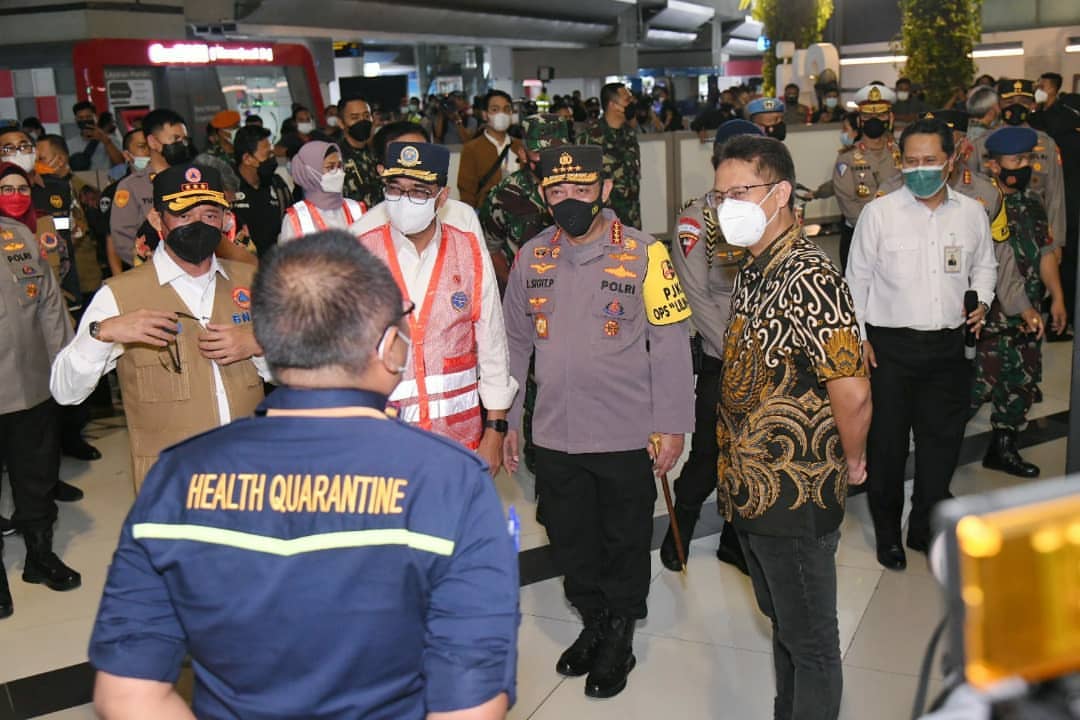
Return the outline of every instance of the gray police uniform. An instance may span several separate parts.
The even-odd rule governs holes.
[[[49,382],[52,360],[73,337],[72,326],[52,269],[41,256],[37,240],[25,224],[0,216],[0,249],[5,259],[3,271],[10,277],[0,281],[0,359],[0,372],[6,381],[0,387],[0,461],[7,468],[13,491],[15,510],[12,520],[17,529],[26,532],[50,529],[57,514],[52,494],[59,473],[59,416],[50,396]]]
[[[835,163],[832,178],[834,193],[844,219],[841,236],[841,268],[846,267],[847,256],[856,223],[863,208],[875,198],[886,194],[887,183],[902,176],[899,164],[900,151],[898,146],[889,136],[884,147],[876,150],[868,147],[864,142],[860,142],[840,152]]]
[[[110,217],[110,234],[116,251],[122,261],[129,266],[134,266],[134,259],[136,240],[139,230],[153,204],[152,173],[149,166],[141,170],[136,170],[119,182],[112,203]]]
[[[1064,247],[1066,233],[1066,216],[1064,180],[1061,155],[1056,142],[1042,130],[1035,130],[1038,140],[1032,152],[1032,174],[1028,189],[1034,192],[1042,203],[1047,213],[1053,242],[1052,248]],[[968,167],[976,173],[984,172],[989,155],[986,150],[986,141],[992,133],[991,131],[978,137],[973,144],[973,150],[967,159]]]
[[[567,599],[584,615],[599,610],[633,618],[644,618],[650,577],[650,543],[656,486],[646,448],[651,432],[683,434],[693,429],[692,372],[686,321],[690,311],[665,247],[648,235],[619,223],[613,211],[605,208],[606,236],[582,246],[565,240],[555,226],[545,229],[522,247],[512,269],[503,301],[512,376],[524,385],[531,353],[535,350],[536,404],[532,427],[536,451],[536,482],[540,505],[557,565],[564,574]],[[520,427],[523,399],[518,394],[508,416],[511,429]]]

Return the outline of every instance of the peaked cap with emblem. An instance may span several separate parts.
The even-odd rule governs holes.
[[[774,112],[783,113],[786,109],[785,103],[781,99],[772,97],[765,97],[752,100],[747,106],[747,113],[749,117],[757,114]]]
[[[1031,152],[1039,140],[1035,130],[1027,127],[1005,126],[992,132],[985,141],[986,150],[992,156],[999,157],[1005,155],[1017,155]]]
[[[595,145],[578,145],[574,146],[551,147],[540,152],[541,186],[545,188],[560,183],[591,184],[599,181],[603,173],[603,148]]]
[[[714,145],[721,145],[731,138],[740,135],[764,135],[759,126],[746,120],[739,118],[724,121],[717,130],[714,140]]]
[[[859,112],[869,114],[887,113],[891,111],[892,106],[896,101],[895,94],[892,89],[882,85],[870,84],[860,89],[856,94],[854,100],[859,107]]]
[[[523,125],[524,146],[529,150],[537,152],[552,147],[570,144],[568,123],[566,119],[557,114],[537,114],[524,118]]]
[[[941,109],[924,112],[919,115],[919,119],[936,119],[942,122],[951,129],[958,132],[966,133],[968,129],[969,119],[969,115],[964,111],[952,109]]]
[[[228,209],[230,205],[224,193],[222,177],[216,169],[197,164],[186,164],[173,166],[155,175],[153,181],[153,199],[155,207],[164,209],[173,214],[179,214],[196,205],[205,204],[214,204]]]
[[[446,147],[430,143],[406,142],[394,142],[387,145],[385,168],[381,176],[385,179],[395,177],[406,177],[423,182],[436,184],[441,187],[446,185],[450,160],[450,152]]]
[[[1011,79],[1003,78],[997,82],[996,89],[999,96],[1002,100],[1016,97],[1025,97],[1034,100],[1035,85],[1033,81],[1021,79]]]

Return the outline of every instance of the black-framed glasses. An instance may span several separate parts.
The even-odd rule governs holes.
[[[725,191],[714,189],[708,193],[708,201],[714,205],[718,205],[727,199],[739,201],[743,201],[751,189],[763,187],[772,187],[781,181],[774,181],[774,182],[732,186]]]
[[[384,195],[385,199],[396,202],[406,195],[411,203],[422,205],[437,195],[423,188],[416,188],[406,191],[399,187],[392,185],[387,185],[384,189]]]
[[[35,151],[35,146],[29,142],[23,142],[18,144],[6,144],[0,147],[0,154],[5,155],[10,155],[19,152],[25,154]]]
[[[182,373],[182,364],[178,341],[169,343],[164,347],[165,352],[159,354],[159,360],[161,364],[166,370],[170,370],[178,374]],[[200,318],[183,311],[173,311],[178,318],[183,318],[193,320],[201,324],[210,318]],[[179,324],[176,332],[177,336],[181,330]],[[168,358],[168,365],[166,361],[166,355]]]
[[[31,195],[31,187],[28,185],[0,185],[0,195],[7,196],[18,194],[25,196]]]

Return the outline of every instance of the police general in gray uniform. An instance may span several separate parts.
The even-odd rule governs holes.
[[[585,626],[576,642],[560,657],[555,670],[568,677],[589,674],[584,692],[591,697],[610,697],[622,691],[635,661],[631,647],[635,621],[645,617],[650,575],[650,544],[656,488],[654,475],[668,472],[682,452],[684,434],[693,428],[693,380],[686,319],[691,312],[665,247],[641,231],[624,226],[611,209],[602,209],[611,192],[611,181],[603,178],[603,152],[597,145],[553,147],[541,153],[541,187],[557,226],[545,229],[522,247],[511,270],[504,301],[511,374],[523,384],[535,349],[536,405],[532,426],[536,452],[536,484],[543,517],[568,600],[582,615]],[[523,413],[520,393],[511,409],[504,447],[505,463],[512,473],[518,465],[518,430]]]
[[[49,374],[52,360],[73,335],[72,326],[52,270],[38,250],[38,240],[25,224],[0,213],[0,246],[4,259],[0,291],[0,372],[6,381],[0,386],[0,462],[7,468],[15,506],[12,524],[25,538],[27,552],[22,579],[29,583],[43,583],[55,590],[71,590],[82,582],[78,573],[64,565],[52,551],[53,525],[58,511],[53,495],[59,475],[59,415],[49,393]],[[0,191],[18,197],[18,185],[26,188],[26,203],[29,208],[29,182],[23,171],[0,174]],[[0,618],[13,614],[13,606],[5,571],[0,566]]]

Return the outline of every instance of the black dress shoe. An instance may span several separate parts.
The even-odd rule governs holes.
[[[585,692],[586,696],[603,699],[613,697],[618,694],[626,687],[628,675],[636,663],[632,648],[635,620],[630,617],[611,615],[605,628],[603,641],[592,670],[586,679]]]
[[[16,530],[9,518],[0,515],[0,537],[7,536],[15,534]]]
[[[592,670],[602,642],[609,615],[606,609],[583,612],[584,627],[576,640],[559,658],[556,665],[556,670],[559,674],[570,677],[576,677],[587,674]]]
[[[928,552],[929,545],[929,541],[926,537],[921,535],[915,536],[909,533],[906,543],[906,546],[913,551],[925,554]]]
[[[64,564],[52,550],[53,535],[52,528],[24,532],[27,552],[24,565],[23,578],[24,582],[35,584],[43,584],[55,591],[68,591],[78,588],[81,584],[81,574]]]
[[[1000,429],[995,429],[982,463],[985,468],[1001,471],[1021,478],[1034,478],[1039,476],[1040,468],[1034,464],[1024,461],[1020,455],[1016,443],[1016,431]]]
[[[63,481],[58,481],[54,490],[54,499],[60,502],[76,502],[83,499],[84,495],[83,491],[77,487]]]
[[[898,571],[906,569],[906,555],[903,548],[899,543],[886,546],[879,546],[877,549],[877,558],[880,564],[887,569]]]
[[[683,556],[688,558],[690,552],[689,543],[692,537],[700,512],[700,506],[693,508],[682,507],[677,502],[673,511],[679,528],[682,541]],[[660,548],[659,557],[665,568],[674,572],[680,572],[683,566],[679,559],[673,530],[669,522],[669,527]]]
[[[92,461],[100,459],[102,456],[99,450],[84,441],[81,438],[77,441],[73,441],[62,446],[62,451],[63,455],[83,461]]]
[[[1059,334],[1048,330],[1045,335],[1045,341],[1050,343],[1063,342],[1068,342],[1073,340],[1073,334],[1067,331]]]
[[[10,591],[5,568],[0,561],[0,619],[8,617],[13,614],[13,603]],[[0,542],[0,550],[2,550],[2,542]]]
[[[733,527],[730,523],[725,523],[721,535],[716,555],[720,561],[734,566],[743,574],[749,576],[748,566],[740,543]]]

